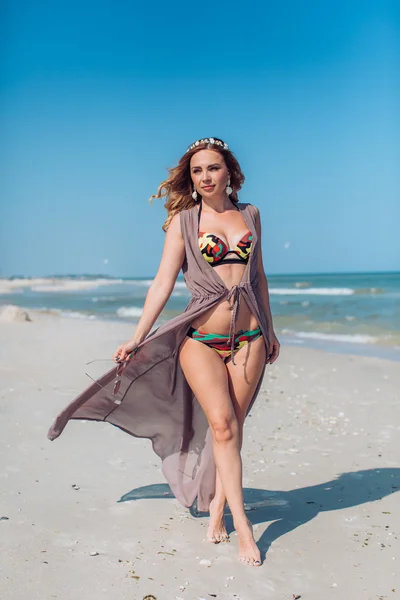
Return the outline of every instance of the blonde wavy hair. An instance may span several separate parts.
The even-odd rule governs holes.
[[[198,145],[184,154],[175,167],[168,169],[169,177],[160,184],[158,188],[157,193],[152,195],[149,200],[151,204],[154,198],[161,198],[166,197],[166,201],[164,205],[168,212],[168,216],[162,227],[163,231],[166,232],[172,219],[175,215],[183,210],[193,207],[196,203],[192,197],[193,187],[190,172],[190,161],[193,155],[201,150],[210,149],[220,153],[223,157],[230,174],[230,184],[232,191],[229,197],[234,203],[239,201],[237,193],[241,188],[245,179],[237,159],[231,151],[220,146],[209,142],[205,142]],[[212,138],[220,142],[224,143],[217,138]],[[201,196],[198,192],[198,200]]]

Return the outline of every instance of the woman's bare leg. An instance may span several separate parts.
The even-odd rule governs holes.
[[[224,513],[226,502],[226,498],[218,470],[216,470],[216,484],[214,497],[210,504],[210,518],[207,536],[208,541],[212,543],[217,543],[229,541],[229,536],[225,524]],[[240,419],[240,415],[235,411],[239,427],[239,448],[241,451],[243,432],[243,423]]]
[[[208,541],[212,543],[217,543],[229,541],[229,536],[227,532],[225,524],[224,513],[226,502],[226,498],[218,470],[216,470],[216,484],[214,497],[210,504],[210,518],[207,536]],[[242,447],[243,431],[243,425],[248,404],[243,410],[237,403],[233,402],[236,417],[238,422],[239,430],[239,451]],[[228,373],[228,381],[229,379],[229,371]],[[232,391],[230,396],[233,396]]]
[[[266,358],[265,345],[260,337],[244,347],[235,355],[235,359],[236,365],[233,365],[230,359],[226,363],[228,374],[228,379],[231,397],[239,427],[239,441],[241,450],[243,438],[243,427],[248,408],[252,398],[260,376]],[[216,489],[214,498],[210,506],[210,524],[208,534],[208,539],[215,543],[229,539],[226,531],[224,519],[224,510],[226,502],[226,498],[219,474],[217,469],[216,478]],[[254,347],[255,352],[253,355],[252,345],[257,343],[258,346],[264,346],[264,350]]]
[[[238,535],[241,559],[249,564],[260,565],[260,555],[252,534],[250,526],[244,511],[242,485],[242,466],[240,454],[239,426],[231,397],[228,373],[228,365],[225,365],[217,353],[205,345],[190,338],[186,338],[180,348],[180,362],[186,378],[203,409],[209,423],[213,438],[213,448],[216,465],[226,497],[228,501]],[[258,339],[250,343],[236,354],[235,358],[237,365],[232,367],[238,369],[237,378],[242,378],[248,387],[256,380],[256,384],[265,361],[265,345],[260,337],[262,344],[258,343]],[[258,377],[256,377],[256,364],[258,364]]]

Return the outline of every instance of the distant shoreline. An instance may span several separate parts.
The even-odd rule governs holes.
[[[4,275],[0,277],[0,283],[3,281],[11,281],[17,279],[25,280],[34,279],[99,279],[122,280],[130,280],[153,279],[156,274],[145,276],[125,276],[111,275],[102,273],[96,274],[75,274],[23,275],[19,274],[13,275]],[[394,270],[383,270],[379,271],[352,271],[312,272],[280,273],[274,273],[268,272],[266,276],[275,277],[309,277],[339,276],[392,275],[400,275],[400,271]],[[179,281],[184,279],[182,275],[178,275]]]

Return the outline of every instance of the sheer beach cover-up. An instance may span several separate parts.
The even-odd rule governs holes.
[[[112,368],[97,381],[104,389],[94,382],[73,400],[56,418],[48,433],[48,438],[53,441],[61,434],[70,418],[108,422],[135,436],[151,439],[154,452],[161,458],[163,473],[177,501],[190,508],[196,499],[198,511],[207,511],[215,490],[215,466],[212,451],[212,438],[204,412],[188,384],[181,369],[178,351],[193,321],[224,298],[232,304],[231,331],[234,331],[238,305],[243,298],[258,322],[268,349],[269,331],[258,288],[257,261],[260,245],[256,230],[257,209],[252,204],[236,203],[253,237],[252,251],[240,283],[228,289],[219,275],[204,259],[198,244],[197,229],[197,206],[180,212],[181,229],[185,245],[185,257],[182,269],[186,284],[192,296],[184,312],[151,332],[140,344],[133,360],[125,364],[117,397],[112,394],[116,368]],[[265,364],[262,372],[248,410],[253,404],[258,394],[265,371]]]

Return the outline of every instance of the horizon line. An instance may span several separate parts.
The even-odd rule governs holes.
[[[68,274],[33,275],[12,274],[14,275],[0,275],[0,279],[6,279],[10,280],[15,279],[26,279],[49,278],[63,278],[92,277],[110,279],[154,279],[155,275],[143,276],[122,276],[99,273],[70,273]],[[394,270],[381,270],[377,271],[338,271],[316,272],[268,273],[266,277],[305,276],[341,275],[360,275],[387,274],[400,275],[400,271]],[[180,273],[176,279],[183,278],[183,277]]]

